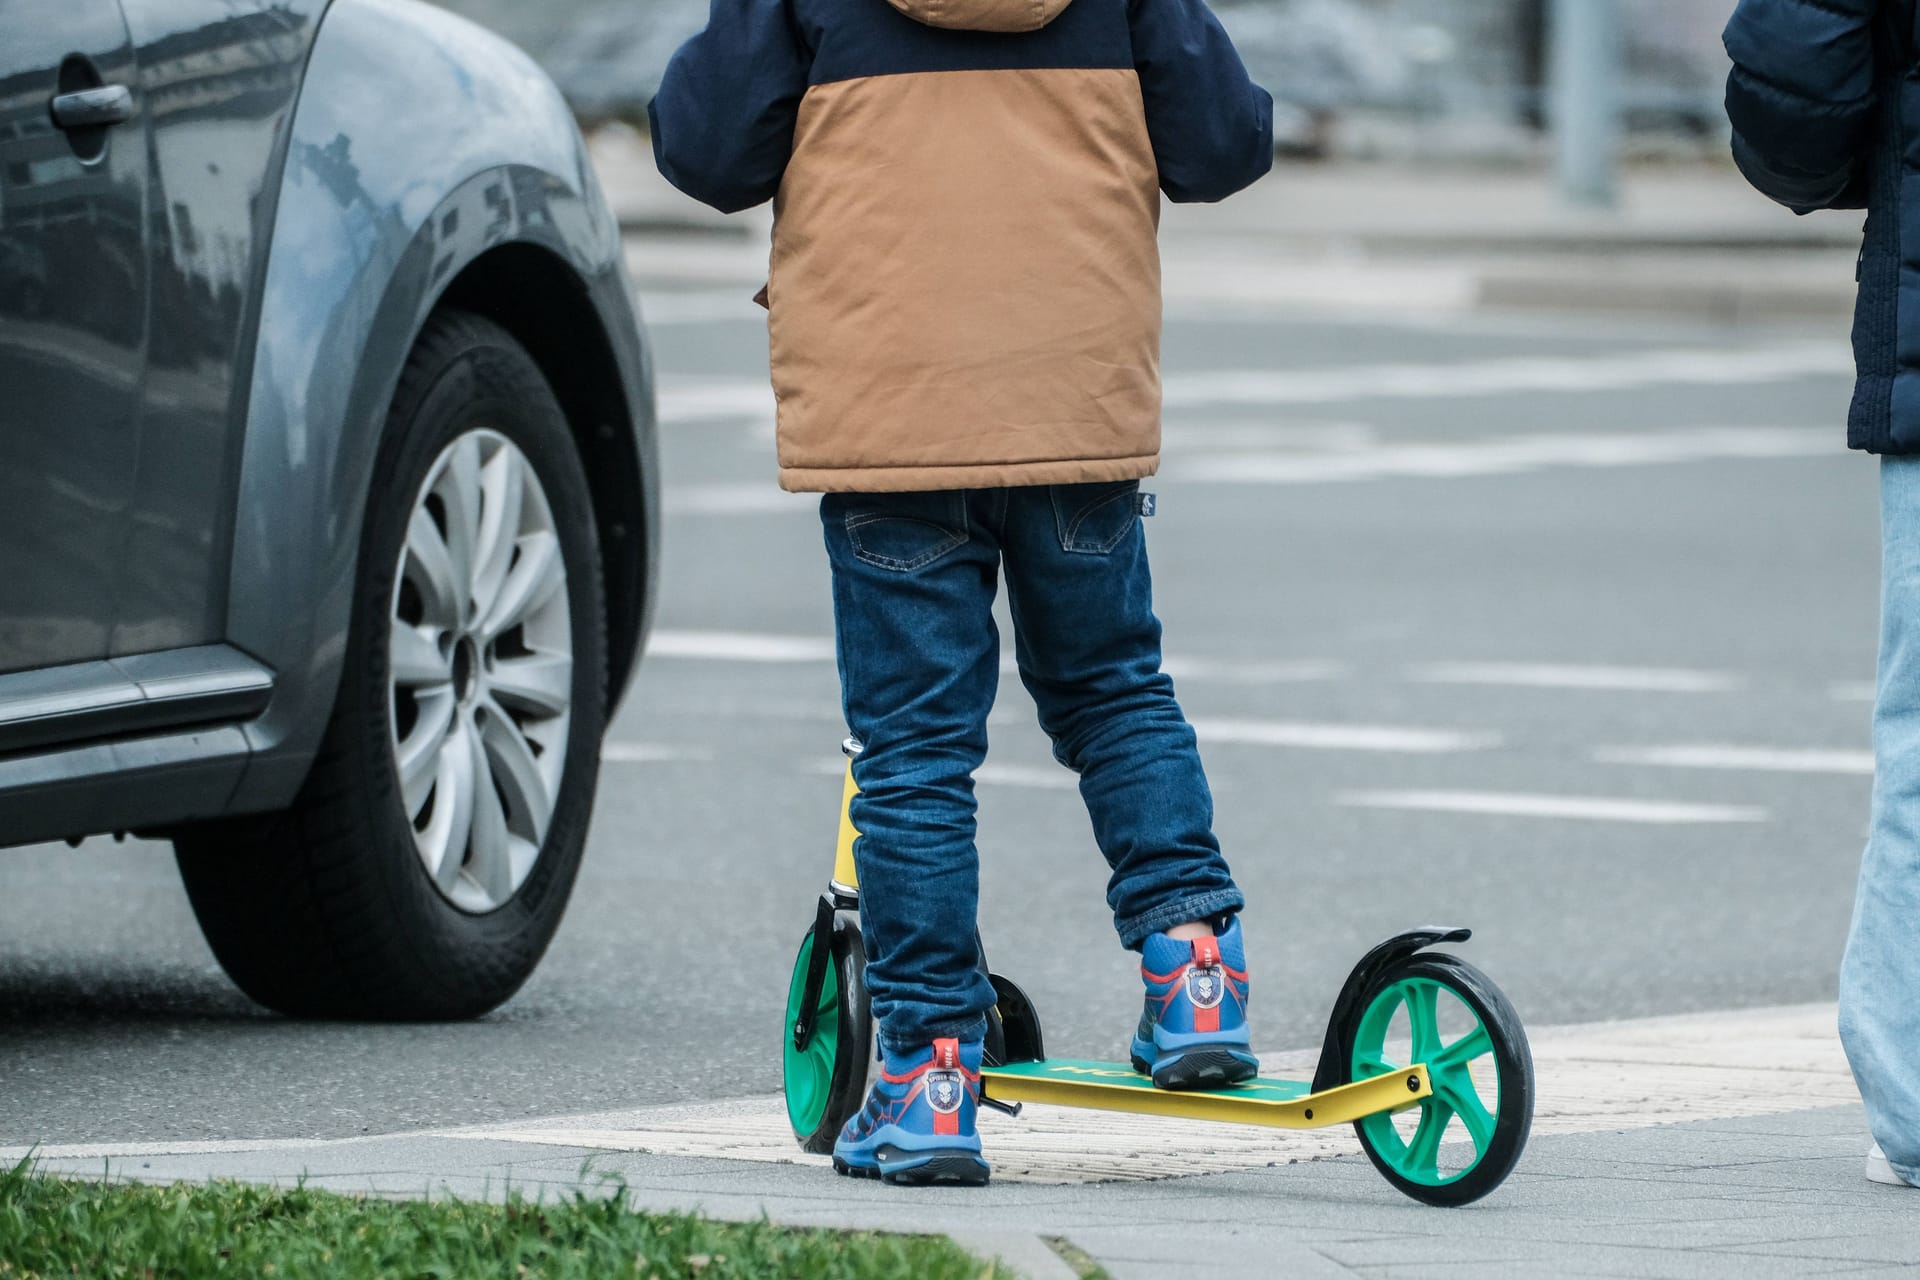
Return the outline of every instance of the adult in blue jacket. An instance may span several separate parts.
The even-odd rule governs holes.
[[[1849,445],[1882,456],[1883,598],[1879,678],[1874,723],[1876,770],[1871,825],[1840,982],[1840,1030],[1876,1139],[1866,1162],[1870,1180],[1920,1185],[1920,950],[1913,942],[1920,916],[1920,457],[1920,300],[1920,81],[1911,76],[1916,47],[1914,0],[1741,0],[1724,34],[1734,66],[1726,92],[1736,161],[1753,186],[1796,212],[1865,207],[1868,212],[1853,333],[1858,379],[1849,414]]]

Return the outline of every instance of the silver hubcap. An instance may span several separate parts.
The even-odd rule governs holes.
[[[414,503],[393,597],[390,640],[391,738],[398,781],[420,859],[436,887],[452,904],[471,912],[490,912],[510,900],[531,873],[548,831],[565,763],[572,696],[571,625],[565,566],[549,503],[532,465],[512,442],[492,430],[475,430],[458,437],[438,456]]]

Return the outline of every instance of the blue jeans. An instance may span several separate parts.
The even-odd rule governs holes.
[[[1881,462],[1883,554],[1881,636],[1874,727],[1875,774],[1871,823],[1840,980],[1840,1033],[1876,1139],[1897,1173],[1920,1184],[1920,458],[1888,457]]]
[[[1107,898],[1123,945],[1136,948],[1152,931],[1237,910],[1243,904],[1212,831],[1212,801],[1194,738],[1160,666],[1160,625],[1154,614],[1136,482],[961,491],[825,495],[820,508],[832,571],[839,666],[846,721],[866,747],[853,766],[860,793],[852,805],[870,995],[884,1045],[908,1053],[938,1038],[979,1039],[996,997],[980,965],[976,934],[978,880],[973,773],[985,757],[1002,656],[992,605],[1004,565],[1019,670],[1059,761],[1077,773],[1097,844],[1111,867]]]

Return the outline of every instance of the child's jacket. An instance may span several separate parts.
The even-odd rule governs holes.
[[[782,487],[802,491],[916,490],[1129,480],[1153,473],[1159,458],[1160,275],[1156,237],[1160,190],[1175,200],[1216,201],[1255,181],[1272,165],[1271,98],[1255,85],[1203,0],[714,0],[708,28],[677,52],[650,112],[658,167],[680,189],[725,211],[777,198],[768,299]]]

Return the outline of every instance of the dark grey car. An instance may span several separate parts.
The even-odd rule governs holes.
[[[171,838],[194,908],[219,961],[250,996],[292,1014],[396,1018],[469,1016],[497,1005],[526,980],[558,925],[585,842],[603,729],[645,643],[657,541],[652,375],[621,263],[620,238],[559,92],[520,52],[462,20],[411,0],[5,0],[0,5],[0,844],[124,831]]]

